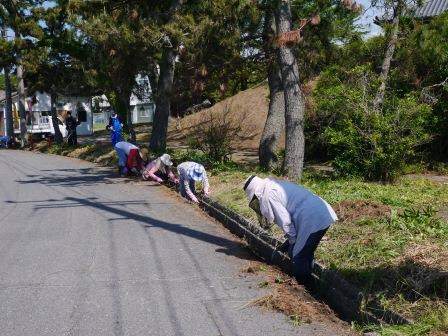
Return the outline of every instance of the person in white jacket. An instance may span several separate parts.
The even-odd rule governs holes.
[[[289,254],[293,261],[295,277],[300,284],[307,286],[312,286],[312,272],[314,264],[314,253],[319,243],[329,227],[337,220],[337,215],[330,205],[324,200],[301,186],[287,181],[251,176],[245,181],[244,188],[250,207],[269,222],[277,224],[283,231],[289,243]]]

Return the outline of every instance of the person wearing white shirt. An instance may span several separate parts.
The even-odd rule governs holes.
[[[324,200],[301,186],[287,181],[251,176],[245,181],[244,188],[250,207],[269,222],[277,224],[284,232],[289,244],[289,254],[293,261],[295,277],[299,283],[308,286],[312,286],[312,272],[314,264],[314,253],[319,243],[329,227],[337,220],[337,215],[330,205]]]

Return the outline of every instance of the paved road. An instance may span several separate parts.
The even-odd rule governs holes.
[[[320,324],[308,324],[297,327],[292,326],[283,315],[246,304],[267,292],[257,287],[257,276],[243,277],[241,270],[251,257],[223,228],[164,188],[115,179],[108,170],[83,161],[55,156],[17,151],[0,150],[0,335],[7,335],[202,335],[206,336],[225,335],[335,335]]]

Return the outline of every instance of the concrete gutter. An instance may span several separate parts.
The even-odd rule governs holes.
[[[337,273],[316,262],[313,275],[318,285],[316,292],[312,294],[323,300],[344,319],[365,324],[407,324],[413,322],[398,314],[383,307],[377,300],[366,303],[364,299],[364,294],[356,287],[344,279]],[[257,225],[255,225],[233,211],[206,197],[200,200],[200,207],[211,216],[220,222],[234,234],[246,241],[254,252],[263,259],[268,262],[278,266],[286,273],[292,274],[292,261],[288,256],[276,250],[276,247],[280,245],[281,241],[273,237]]]

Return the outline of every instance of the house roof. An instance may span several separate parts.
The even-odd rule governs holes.
[[[415,17],[423,18],[427,18],[435,16],[437,16],[448,10],[448,0],[430,0],[425,2],[422,6],[416,8],[414,14]]]
[[[407,15],[415,18],[424,19],[429,19],[435,16],[437,16],[448,10],[448,0],[425,0],[421,6],[417,6],[413,8],[408,9],[406,12]],[[383,22],[391,21],[392,17],[391,13],[387,13],[380,17],[375,17],[374,23],[380,24]]]

